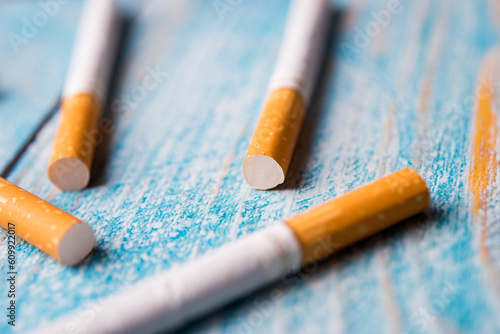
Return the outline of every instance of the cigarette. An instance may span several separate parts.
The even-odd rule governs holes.
[[[51,204],[0,177],[0,225],[4,228],[10,230],[14,228],[16,235],[56,259],[63,264],[70,266],[77,264],[88,255],[94,246],[94,233],[88,224],[63,211]]]
[[[118,42],[118,19],[117,8],[115,0],[87,0],[83,10],[75,45],[61,104],[61,117],[48,169],[48,176],[52,183],[64,191],[80,190],[88,185],[95,147],[99,133],[98,125],[106,95],[113,62]]]
[[[67,324],[71,324],[72,330],[84,333],[150,333],[177,329],[188,322],[285,276],[300,269],[301,265],[319,261],[341,249],[428,208],[430,197],[426,184],[416,172],[410,169],[403,169],[291,219],[232,243],[191,262],[140,282],[120,294],[107,298],[104,306],[92,319],[76,314],[67,317],[41,333],[66,333]]]
[[[262,190],[271,189],[284,182],[296,144],[307,108],[318,76],[319,68],[327,37],[331,14],[331,10],[328,0],[294,0],[291,7],[279,56],[270,84],[269,94],[252,138],[242,166],[243,174],[246,181],[251,187]]]

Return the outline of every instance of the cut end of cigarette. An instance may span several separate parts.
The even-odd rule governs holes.
[[[263,155],[255,155],[253,156],[249,156],[244,159],[242,167],[245,180],[252,188],[260,190],[266,190],[271,189],[284,182],[285,176],[282,168],[273,158]]]
[[[88,185],[90,177],[90,173],[89,169],[85,163],[79,159],[72,157],[64,157],[55,161],[49,166],[48,173],[49,178],[53,184],[54,184],[63,191],[69,191],[80,190],[84,188]]]
[[[60,241],[58,250],[60,261],[62,264],[70,266],[76,265],[86,257],[94,247],[95,240],[93,231],[89,225],[83,222],[79,222],[69,228]]]

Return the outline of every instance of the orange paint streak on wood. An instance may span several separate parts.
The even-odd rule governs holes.
[[[388,310],[387,314],[390,315],[389,322],[388,324],[393,332],[398,333],[402,333],[403,331],[401,323],[401,316],[400,307],[396,301],[393,290],[391,279],[389,273],[385,273],[382,279],[381,284],[382,291],[384,292],[384,298],[383,302],[386,310]]]
[[[385,127],[384,143],[384,147],[387,147],[391,142],[392,138],[392,134],[395,127],[394,124],[397,102],[393,101],[390,106],[389,108],[388,115]]]
[[[495,101],[496,94],[494,85],[490,78],[492,74],[496,72],[492,65],[495,63],[488,62],[493,58],[489,58],[485,63],[483,74],[477,91],[478,104],[475,122],[475,131],[473,139],[472,161],[472,165],[469,176],[469,187],[473,195],[472,206],[475,222],[481,224],[480,251],[482,258],[486,260],[489,258],[488,250],[485,244],[488,236],[487,219],[488,193],[489,186],[496,178],[497,159],[496,154],[496,149],[498,134],[498,129],[497,116],[493,109],[493,101]]]
[[[430,76],[426,76],[422,85],[422,88],[419,100],[418,111],[419,114],[426,114],[428,111],[429,105],[429,101],[431,97],[432,93],[432,91],[431,84],[432,86],[431,78]]]
[[[498,0],[490,0],[489,3],[491,10],[490,12],[493,17],[493,19],[495,23],[499,28],[500,26],[500,2],[499,4]]]
[[[384,306],[387,311],[388,319],[387,323],[391,332],[396,333],[400,333],[404,332],[401,322],[402,315],[401,314],[401,308],[397,301],[395,297],[394,290],[394,283],[391,279],[391,275],[390,271],[388,267],[390,264],[390,260],[389,258],[390,252],[387,248],[385,251],[380,253],[381,262],[383,267],[386,268],[383,272],[381,277],[380,282],[381,289],[383,293],[382,302]]]

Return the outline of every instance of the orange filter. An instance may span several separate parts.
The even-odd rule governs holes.
[[[32,194],[0,177],[0,224],[4,229],[15,230],[16,235],[53,257],[65,265],[75,265],[88,255],[94,246],[94,233],[89,225]]]
[[[315,85],[320,71],[322,58],[327,45],[330,28],[332,8],[329,0],[295,0],[290,2],[290,7],[278,58],[270,80],[269,89],[270,94],[248,149],[247,155],[243,162],[242,168],[245,180],[251,187],[262,190],[271,189],[284,182],[302,124],[306,108],[310,104]]]
[[[92,94],[82,93],[69,98],[63,101],[61,109],[61,119],[48,169],[48,175],[50,180],[63,191],[78,190],[87,186],[90,178],[90,172],[94,154],[97,129],[101,111],[100,103]]]
[[[310,262],[317,261],[357,241],[376,233],[400,221],[410,217],[425,210],[430,205],[430,195],[425,182],[415,171],[407,168],[387,176],[318,207],[290,219],[286,223],[293,231],[302,246],[303,254],[303,262]]]
[[[287,88],[273,90],[269,96],[249,146],[248,151],[242,166],[244,176],[247,183],[254,188],[264,190],[273,188],[284,182],[285,176],[289,166],[306,111],[306,106],[304,101],[300,94],[293,89]]]
[[[87,186],[90,178],[90,171],[95,147],[99,134],[98,124],[102,107],[107,97],[108,85],[119,40],[121,24],[121,14],[116,0],[86,0],[81,14],[78,32],[75,39],[74,48],[62,96],[61,119],[48,171],[49,179],[62,190],[66,191],[79,190]]]

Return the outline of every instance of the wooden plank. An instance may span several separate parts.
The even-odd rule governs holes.
[[[56,107],[61,89],[75,29],[74,22],[78,14],[79,5],[74,3],[63,4],[53,1],[44,1],[45,6],[36,2],[0,2],[0,29],[2,33],[0,44],[0,121],[2,128],[0,135],[0,172],[5,172],[9,165],[44,120]]]
[[[66,269],[22,241],[18,246],[19,278],[19,330],[27,329],[93,302],[97,313],[96,300],[179,262],[185,262],[205,252],[402,167],[412,166],[426,178],[433,195],[433,209],[343,252],[316,267],[311,267],[187,327],[184,332],[271,333],[281,332],[396,333],[495,333],[500,331],[499,255],[498,248],[498,178],[488,168],[478,172],[490,176],[487,186],[475,188],[469,182],[475,154],[477,121],[485,114],[476,113],[476,89],[484,59],[499,37],[499,20],[493,14],[493,2],[459,0],[402,2],[402,11],[390,16],[390,22],[363,43],[356,33],[377,25],[373,12],[387,10],[387,1],[349,1],[340,18],[339,37],[332,46],[314,105],[309,111],[286,185],[274,191],[262,192],[249,189],[244,182],[239,168],[265,96],[267,82],[277,54],[288,1],[262,1],[242,2],[220,18],[211,1],[170,2],[151,0],[139,10],[131,28],[111,100],[115,102],[106,117],[113,118],[115,129],[101,141],[91,189],[74,193],[62,193],[51,186],[44,173],[57,120],[50,121],[16,167],[9,179],[89,222],[96,231],[98,247],[92,257],[79,267]],[[141,89],[144,80],[157,71],[158,87],[151,90]],[[481,213],[475,213],[473,194],[476,188],[485,203]],[[490,113],[498,114],[498,99],[492,99]],[[482,158],[497,168],[492,153]],[[490,152],[499,151],[498,138]],[[0,258],[5,258],[5,246],[1,244]],[[478,143],[492,140],[481,136]],[[9,330],[2,322],[0,331]]]

